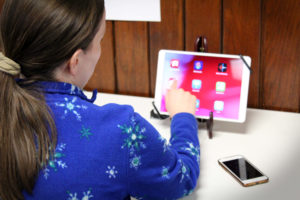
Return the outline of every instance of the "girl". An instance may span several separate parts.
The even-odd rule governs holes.
[[[190,193],[196,184],[199,173],[199,146],[197,134],[197,124],[194,117],[196,101],[195,97],[177,88],[176,80],[166,96],[167,108],[172,119],[171,126],[171,138],[169,143],[144,119],[129,106],[112,104],[98,106],[93,104],[96,94],[89,100],[81,90],[92,74],[101,52],[100,43],[105,31],[105,13],[103,0],[6,0],[1,14],[0,29],[0,42],[1,48],[0,59],[0,200],[21,199],[56,200],[63,199],[128,199],[132,196],[138,199],[177,199]],[[20,75],[22,79],[14,79]]]

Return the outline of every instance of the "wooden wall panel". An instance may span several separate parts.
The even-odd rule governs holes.
[[[104,37],[101,43],[101,56],[97,64],[93,75],[86,86],[85,89],[90,90],[97,89],[98,91],[112,93],[116,92],[115,77],[114,55],[113,33],[113,24],[111,21],[107,21],[106,26],[106,32]]]
[[[299,87],[300,63],[300,38],[299,40],[300,32],[300,5],[299,0],[279,0],[275,3],[271,0],[263,0],[263,16],[262,21],[263,25],[262,38],[262,57],[261,67],[263,68],[262,75],[263,80],[262,93],[262,97],[263,108],[290,111],[299,111],[300,85]]]
[[[117,92],[121,94],[125,94],[143,96],[150,96],[149,74],[148,49],[149,51],[148,38],[148,27],[146,22],[115,22],[115,42],[117,78]]]
[[[221,4],[221,0],[216,0],[212,1],[206,0],[185,0],[185,44],[186,50],[190,51],[194,51],[194,44],[197,37],[201,35],[206,36],[208,41],[208,52],[212,52],[217,53],[221,52]]]
[[[96,88],[100,91],[104,92],[144,96],[153,96],[155,83],[157,59],[158,50],[163,48],[193,51],[196,37],[202,35],[208,38],[208,52],[236,54],[241,53],[252,57],[252,67],[255,72],[251,75],[248,105],[251,107],[287,111],[300,112],[300,11],[300,5],[299,0],[253,0],[249,1],[243,0],[161,0],[161,6],[162,22],[114,22],[108,21],[106,34],[102,42],[102,55],[96,67],[95,72],[85,89],[90,90]],[[0,8],[4,1],[0,0]]]
[[[254,72],[251,76],[248,103],[249,107],[289,111],[300,112],[300,48],[299,37],[300,33],[299,0],[253,0],[249,1],[239,0],[161,0],[161,6],[162,22],[110,22],[103,44],[103,52],[92,79],[89,83],[88,89],[98,88],[100,91],[141,96],[154,96],[158,49],[173,49],[193,51],[196,37],[203,35],[208,38],[208,52],[249,55],[252,59],[252,68]]]
[[[0,0],[0,9],[2,10],[3,5],[5,1],[6,0]]]
[[[250,77],[250,82],[248,104],[249,107],[259,107],[259,77],[260,69],[259,65],[260,61],[260,0],[253,0],[249,1],[241,0],[223,0],[223,28],[223,53],[232,54],[239,54],[246,55],[250,56],[252,60],[251,65],[253,72]]]
[[[169,49],[184,50],[184,25],[183,21],[184,9],[183,0],[161,0],[161,11],[162,9],[161,18],[161,23],[153,22],[149,23],[149,35],[150,39],[149,43],[150,59],[150,71],[151,91],[150,96],[154,97],[157,67],[157,63],[158,53],[160,49]]]

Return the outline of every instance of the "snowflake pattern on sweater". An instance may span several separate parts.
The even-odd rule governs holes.
[[[122,149],[127,148],[129,149],[130,155],[130,168],[134,168],[136,171],[142,164],[141,157],[139,154],[140,149],[145,149],[147,148],[145,142],[144,144],[144,140],[147,138],[144,134],[146,130],[144,127],[140,127],[140,126],[136,121],[136,119],[132,116],[130,120],[130,124],[118,125],[117,127],[121,129],[123,134],[125,134],[126,137],[122,146],[121,147]]]
[[[83,192],[83,195],[81,199],[82,200],[89,200],[94,197],[92,194],[91,190],[90,188],[87,192]],[[68,191],[67,190],[68,195],[69,195],[67,200],[80,200],[80,199],[81,198],[77,197],[77,193],[75,192],[76,193],[72,193]]]
[[[54,155],[42,171],[37,181],[32,196],[24,192],[26,200],[32,200],[40,199],[47,200],[57,199],[67,200],[116,199],[126,199],[130,196],[144,200],[154,199],[161,200],[172,200],[188,195],[193,191],[199,172],[199,165],[194,161],[199,161],[200,152],[197,134],[197,125],[193,116],[188,114],[182,114],[175,116],[172,120],[170,141],[164,138],[143,118],[129,106],[110,104],[103,106],[97,106],[91,103],[95,100],[95,91],[91,99],[87,98],[80,88],[70,84],[55,82],[43,82],[47,103],[53,112],[58,130],[58,140]],[[163,192],[165,187],[173,188],[175,192],[169,193]],[[98,187],[102,184],[106,187]]]
[[[64,110],[64,114],[60,117],[63,119],[64,119],[70,114],[68,113],[73,114],[75,115],[77,120],[80,121],[81,121],[82,117],[79,110],[82,109],[84,110],[88,108],[86,107],[88,106],[77,104],[76,105],[77,97],[74,97],[70,100],[69,98],[65,97],[64,100],[66,102],[62,103],[58,103],[58,101],[55,105],[58,107],[62,107]]]
[[[46,178],[47,180],[50,174],[50,169],[51,169],[56,172],[59,168],[64,169],[68,167],[66,163],[63,160],[63,159],[65,156],[65,154],[63,152],[66,147],[66,144],[62,143],[58,145],[57,146],[52,159],[49,160],[48,167],[46,167],[43,171],[45,180]]]
[[[118,172],[115,168],[115,166],[110,167],[112,166],[107,166],[106,175],[107,173],[110,179],[112,178],[116,178],[116,177],[118,173]]]
[[[195,157],[198,163],[200,162],[200,151],[199,147],[197,147],[191,142],[185,142],[189,145],[186,147],[182,147],[181,149],[186,151],[191,155]]]

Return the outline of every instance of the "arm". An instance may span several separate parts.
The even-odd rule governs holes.
[[[193,115],[195,112],[195,104],[196,98],[187,92],[177,88],[177,81],[174,81],[166,96],[166,106],[172,119],[171,126],[171,138],[169,143],[164,139],[160,135],[149,123],[137,114],[134,114],[131,121],[133,127],[131,131],[136,132],[132,138],[137,140],[128,150],[128,159],[129,165],[128,169],[129,183],[129,191],[131,195],[140,199],[177,199],[190,193],[196,185],[199,174],[199,160],[200,154],[199,143],[197,135],[197,123]]]
[[[131,134],[128,135],[127,142],[128,156],[128,188],[131,195],[137,198],[144,199],[177,199],[190,193],[196,185],[199,174],[199,158],[200,154],[199,145],[197,134],[197,123],[192,114],[184,113],[176,114],[173,118],[171,124],[171,138],[169,143],[164,139],[160,135],[150,124],[135,112],[131,119],[131,125],[127,125],[126,128],[130,127]]]

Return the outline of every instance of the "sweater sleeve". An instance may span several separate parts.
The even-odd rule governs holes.
[[[148,199],[154,200],[178,199],[191,193],[196,185],[199,174],[199,165],[200,155],[199,142],[197,134],[198,129],[196,120],[193,115],[186,113],[180,113],[174,116],[171,122],[171,137],[168,143],[153,126],[138,114],[134,113],[127,124],[119,126],[123,133],[123,148],[127,149],[128,153],[128,163],[127,167],[128,185],[128,193],[137,199],[147,200]]]

